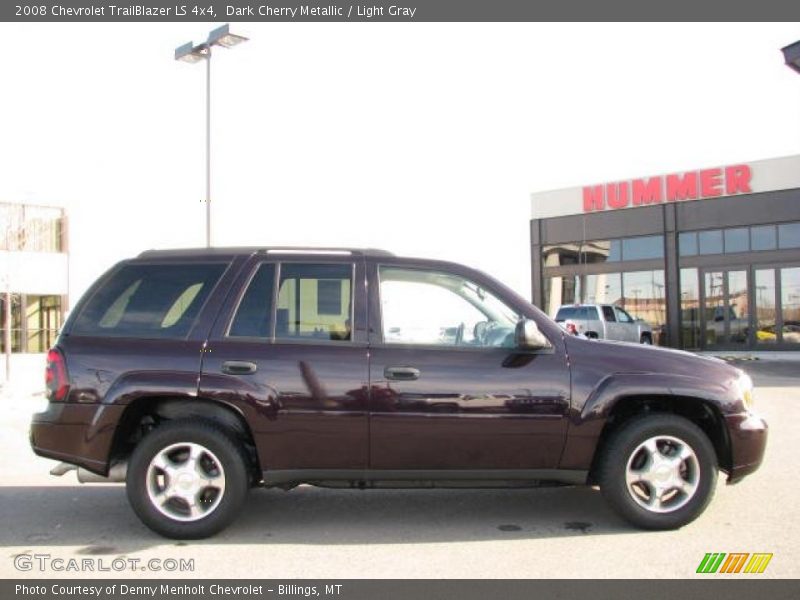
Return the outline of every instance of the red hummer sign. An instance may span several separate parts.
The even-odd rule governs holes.
[[[734,195],[752,192],[750,184],[752,176],[751,166],[743,164],[653,177],[583,187],[583,212],[592,212],[671,202],[717,197],[724,195]]]

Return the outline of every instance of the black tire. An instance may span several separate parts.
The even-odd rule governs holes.
[[[640,344],[651,345],[653,343],[651,335],[647,334],[642,334],[640,340]]]
[[[680,528],[694,520],[705,510],[712,498],[717,484],[718,468],[716,453],[709,439],[703,431],[689,420],[672,414],[649,414],[634,418],[627,422],[607,440],[598,464],[597,480],[607,501],[616,512],[630,523],[644,529],[665,530]],[[626,478],[629,459],[634,467],[635,461],[643,456],[648,460],[645,450],[637,451],[644,442],[659,436],[674,438],[688,446],[694,454],[695,459],[680,461],[680,467],[696,483],[691,495],[674,492],[673,509],[666,503],[667,512],[657,512],[642,505],[647,499],[640,496],[637,502],[634,486],[639,490],[649,490],[648,486],[639,487],[635,484],[629,488]],[[669,451],[671,447],[668,441],[664,447]],[[670,493],[661,496],[669,501]],[[677,460],[669,456],[668,460]]]
[[[126,491],[131,506],[136,514],[147,527],[160,535],[174,539],[199,539],[211,536],[228,526],[239,513],[248,491],[250,482],[245,451],[232,434],[212,422],[201,419],[184,419],[164,423],[147,434],[134,449],[129,461],[126,480]],[[196,520],[185,521],[165,515],[150,498],[148,471],[152,460],[165,449],[179,444],[196,444],[208,450],[221,465],[221,469],[215,472],[223,474],[224,490],[215,494],[213,501],[217,505]],[[210,455],[203,455],[207,462]],[[216,461],[211,461],[210,465],[216,465]]]

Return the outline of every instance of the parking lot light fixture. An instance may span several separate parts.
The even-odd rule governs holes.
[[[174,59],[180,61],[190,63],[195,63],[206,60],[206,171],[205,175],[206,181],[206,246],[211,247],[211,147],[210,134],[211,112],[211,66],[212,46],[231,48],[249,39],[230,32],[228,23],[211,31],[206,41],[196,45],[192,41],[175,48]]]
[[[800,73],[800,40],[783,48],[782,49],[786,65],[798,73]]]

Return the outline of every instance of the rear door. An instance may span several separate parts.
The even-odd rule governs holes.
[[[214,326],[205,355],[200,382],[200,395],[235,404],[246,416],[255,437],[262,469],[278,479],[288,470],[364,469],[367,463],[367,359],[364,266],[362,259],[322,256],[276,260],[262,256],[253,258],[242,274],[240,293],[231,298]]]
[[[373,341],[370,350],[370,467],[374,470],[471,470],[551,468],[557,466],[565,438],[569,392],[569,376],[564,354],[550,349],[537,352],[519,353],[514,346],[514,329],[521,315],[485,284],[466,275],[429,268],[387,264],[370,266],[371,311],[370,329]]]

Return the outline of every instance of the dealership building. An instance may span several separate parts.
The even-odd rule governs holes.
[[[694,350],[800,350],[800,156],[791,156],[532,194],[531,222],[532,286],[533,302],[553,317],[562,304],[616,304],[634,317],[651,323],[655,344]]]
[[[46,352],[54,343],[67,306],[68,280],[68,266],[66,220],[63,208],[25,204],[0,203],[0,353],[5,354],[10,347],[11,355],[28,355]],[[0,374],[4,373],[4,364],[0,369]]]

